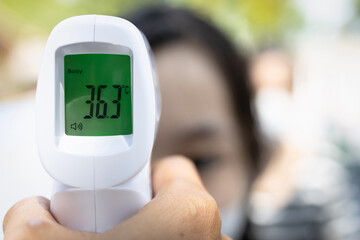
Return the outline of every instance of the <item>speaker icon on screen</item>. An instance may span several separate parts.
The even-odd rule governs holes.
[[[76,122],[75,122],[71,124],[70,127],[72,129],[76,131],[77,129],[82,130],[83,128],[83,124],[80,122],[77,126]]]

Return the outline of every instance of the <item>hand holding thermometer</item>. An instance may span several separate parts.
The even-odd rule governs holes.
[[[51,212],[60,224],[75,230],[103,232],[132,216],[151,199],[150,166],[150,158],[160,111],[155,74],[146,40],[135,26],[123,19],[107,16],[88,15],[69,18],[58,24],[51,33],[46,46],[37,88],[37,138],[40,157],[44,168],[54,179],[54,190],[51,200]]]

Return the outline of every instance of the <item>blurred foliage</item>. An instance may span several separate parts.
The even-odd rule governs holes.
[[[10,28],[19,28],[25,25],[30,25],[39,29],[47,33],[59,22],[64,19],[71,16],[85,14],[101,14],[116,15],[123,14],[136,8],[144,5],[165,3],[171,5],[189,7],[202,14],[208,17],[223,28],[229,35],[246,45],[255,46],[270,42],[279,42],[289,33],[295,30],[301,26],[301,19],[296,9],[291,0],[182,0],[150,0],[146,1],[142,0],[105,0],[101,1],[97,0],[0,0],[0,19],[3,24],[11,25]]]
[[[180,4],[184,4],[206,15],[210,16],[217,23],[224,28],[226,32],[237,40],[254,47],[268,44],[279,43],[288,35],[301,28],[302,23],[302,19],[293,1],[291,0],[214,0],[209,4],[210,1],[204,0],[174,0],[173,2]]]
[[[360,15],[360,0],[354,0],[355,4],[356,12],[357,17],[359,17]]]
[[[142,3],[147,1],[135,0],[106,0],[102,1],[96,0],[0,0],[0,11],[12,16],[12,20],[35,25],[49,32],[57,23],[66,18],[77,15],[90,14],[101,14],[116,15]]]

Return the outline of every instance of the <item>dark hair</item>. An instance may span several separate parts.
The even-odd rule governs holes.
[[[212,25],[198,17],[189,10],[169,7],[165,6],[151,6],[137,11],[127,18],[142,31],[147,38],[151,47],[154,51],[158,48],[169,43],[180,41],[194,41],[202,45],[213,54],[225,76],[229,90],[231,93],[237,117],[240,123],[242,134],[245,140],[245,148],[251,161],[249,164],[252,168],[255,175],[259,172],[260,164],[260,149],[257,129],[253,113],[251,107],[251,101],[252,95],[248,78],[246,58],[238,53],[238,51],[220,31]]]

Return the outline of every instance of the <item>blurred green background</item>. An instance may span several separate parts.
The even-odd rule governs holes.
[[[108,0],[104,1],[92,0],[34,0],[30,1],[24,0],[1,0],[0,5],[1,27],[6,28],[10,33],[9,39],[20,32],[30,28],[34,31],[35,29],[41,34],[48,34],[51,29],[60,21],[71,16],[85,14],[99,14],[116,15],[120,16],[132,11],[138,7],[157,4],[166,4],[174,6],[179,6],[188,7],[210,18],[219,25],[231,36],[238,40],[242,41],[246,44],[252,46],[263,43],[265,41],[279,41],[288,33],[295,30],[301,26],[301,18],[292,1],[288,0],[214,0],[210,1],[204,0],[172,0],[166,1],[154,0],[150,1],[138,0]]]
[[[250,54],[266,46],[288,46],[292,47],[299,33],[303,33],[310,29],[312,33],[321,34],[320,29],[348,29],[358,28],[358,17],[360,13],[360,0],[335,0],[331,2],[338,2],[339,6],[350,6],[340,15],[335,3],[332,11],[323,11],[327,6],[328,2],[324,0],[313,1],[309,0],[181,0],[108,0],[101,1],[97,0],[0,0],[0,100],[17,93],[34,88],[45,42],[52,28],[63,19],[76,15],[89,14],[99,14],[125,16],[140,7],[165,4],[172,6],[191,8],[220,27],[237,45]]]

